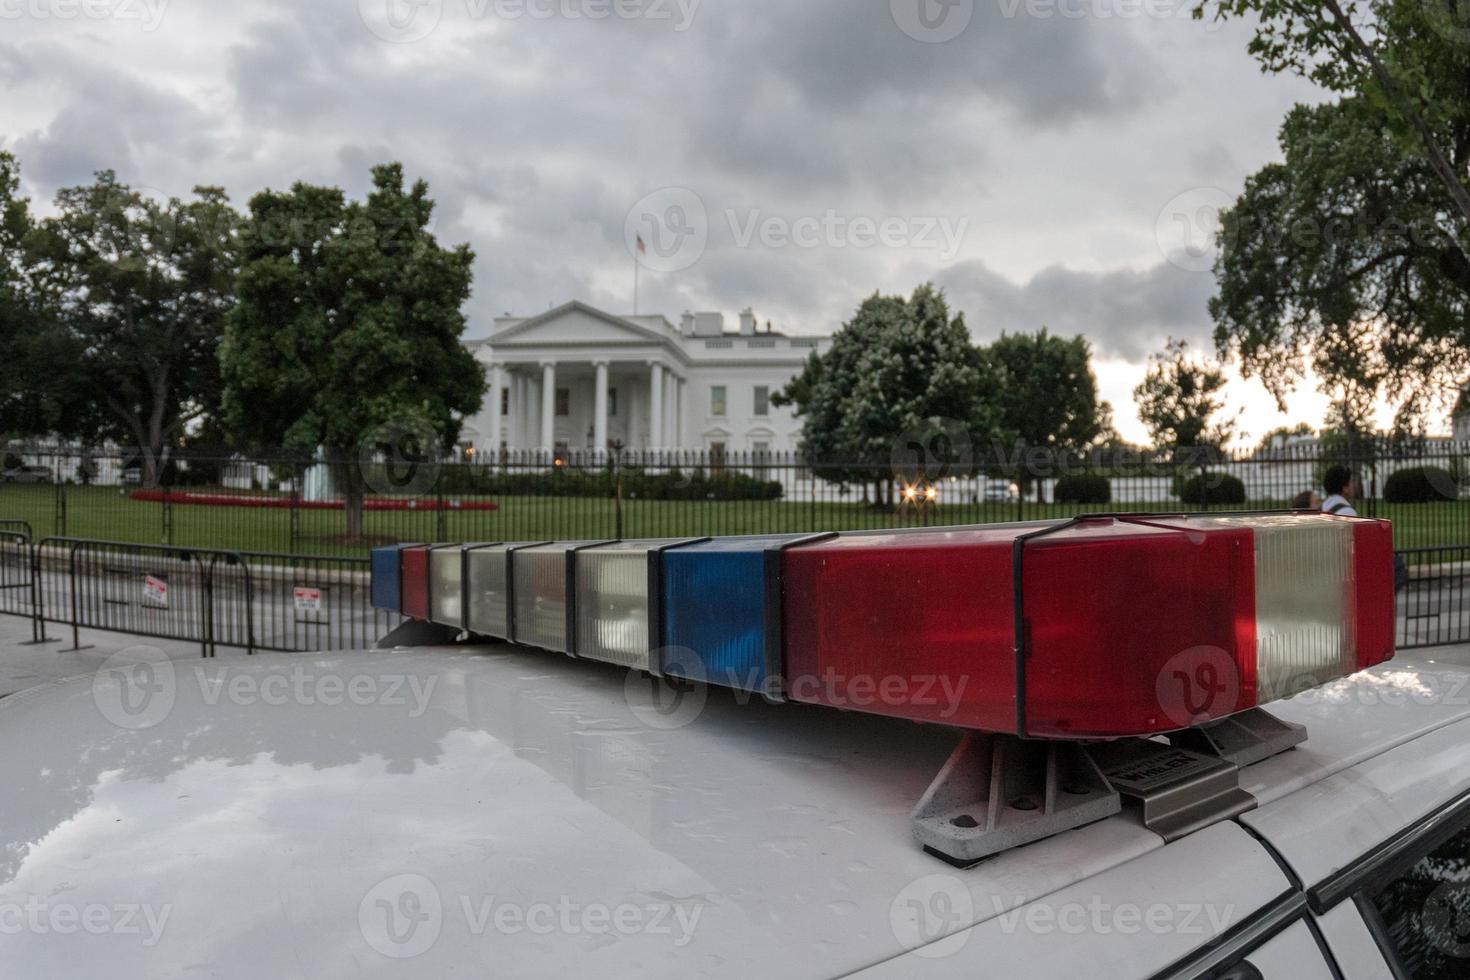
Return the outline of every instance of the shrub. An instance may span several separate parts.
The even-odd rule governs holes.
[[[1057,480],[1054,492],[1054,501],[1059,504],[1107,504],[1111,502],[1111,489],[1110,482],[1106,476],[1090,473],[1066,474]]]
[[[1448,470],[1433,466],[1422,466],[1397,470],[1388,477],[1384,484],[1383,496],[1387,503],[1422,503],[1458,499],[1458,482]]]
[[[439,479],[445,495],[540,496],[610,498],[616,492],[617,478],[607,469],[568,469],[504,472],[491,467],[455,465],[445,467]],[[654,474],[631,468],[620,472],[623,496],[629,499],[658,500],[774,500],[782,498],[783,488],[780,482],[761,480],[747,474],[728,470],[712,473],[704,469],[696,469],[686,473],[676,469]]]
[[[1183,482],[1179,492],[1180,500],[1185,504],[1201,506],[1212,505],[1243,505],[1246,501],[1246,490],[1243,481],[1232,475],[1224,473],[1206,473],[1193,476]]]

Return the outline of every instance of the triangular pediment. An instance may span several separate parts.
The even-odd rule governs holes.
[[[533,346],[540,343],[553,344],[581,343],[599,344],[664,342],[665,338],[642,325],[577,301],[573,301],[531,318],[514,322],[492,336],[490,343],[496,346]]]

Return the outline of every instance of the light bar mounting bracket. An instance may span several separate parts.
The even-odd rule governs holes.
[[[961,741],[912,812],[913,834],[928,852],[962,868],[991,855],[1114,815],[1122,809],[1121,799],[1081,744],[1023,740],[1014,736],[970,731]]]
[[[958,867],[969,867],[988,856],[1117,814],[1127,805],[1139,812],[1144,826],[1169,841],[1256,807],[1256,799],[1240,787],[1239,770],[1291,749],[1307,739],[1305,727],[1279,720],[1259,707],[1222,720],[1173,734],[1168,741],[1137,739],[1102,743],[1026,740],[1010,735],[967,732],[911,814],[913,834],[926,851]]]

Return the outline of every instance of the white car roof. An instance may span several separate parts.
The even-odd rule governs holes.
[[[963,872],[924,854],[910,837],[909,812],[961,736],[951,729],[800,705],[772,705],[714,688],[662,715],[649,699],[647,682],[625,671],[538,652],[489,647],[163,663],[50,685],[0,701],[0,912],[11,902],[139,908],[144,933],[67,934],[33,929],[0,936],[0,955],[17,975],[206,976],[596,975],[832,977],[904,959],[912,947],[983,925],[1017,907],[1147,857],[1106,880],[1142,882],[1168,866],[1223,893],[1255,864],[1231,857],[1247,836],[1234,822],[1166,846],[1129,812],[998,856]],[[1343,684],[1348,710],[1303,698],[1272,709],[1311,728],[1307,745],[1246,771],[1245,787],[1269,804],[1470,714],[1452,699],[1354,707],[1371,688],[1452,683],[1463,669],[1417,653]],[[939,932],[914,932],[913,903],[941,898],[949,911]],[[1273,891],[1273,878],[1240,885],[1242,896]]]

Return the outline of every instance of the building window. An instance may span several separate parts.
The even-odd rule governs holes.
[[[710,415],[721,418],[727,414],[727,390],[725,386],[719,385],[711,387]],[[723,451],[723,444],[720,445]]]
[[[770,390],[768,386],[756,386],[754,390],[754,415],[758,417],[769,416],[770,398]]]
[[[570,388],[557,388],[555,392],[555,415],[558,417],[566,417],[570,415]]]
[[[608,391],[608,415],[610,418],[617,417],[618,413],[618,390],[611,387]]]
[[[726,459],[726,443],[722,441],[713,441],[709,443],[708,455],[711,473],[716,474],[723,472]]]
[[[752,474],[759,479],[767,479],[769,474],[770,450],[771,444],[767,441],[753,441],[751,445],[752,449]]]
[[[502,416],[508,415],[510,410],[510,389],[507,387],[501,389],[500,395],[501,403],[501,412]]]

